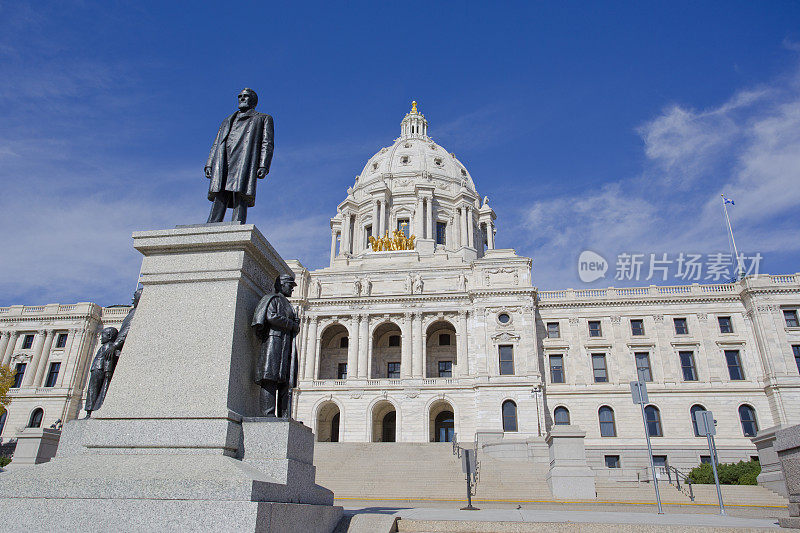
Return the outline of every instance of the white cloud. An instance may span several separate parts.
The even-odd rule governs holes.
[[[635,251],[647,253],[727,252],[728,247],[719,193],[735,199],[736,205],[730,209],[740,251],[768,254],[764,266],[769,270],[769,252],[800,252],[800,241],[797,237],[800,214],[800,75],[795,73],[775,81],[771,86],[739,91],[726,101],[711,109],[695,111],[681,105],[673,105],[638,129],[644,143],[645,166],[640,175],[617,180],[578,198],[561,196],[543,198],[528,207],[522,223],[537,266],[534,278],[541,287],[552,288],[577,285],[574,260],[583,249],[598,251],[613,263],[617,253]],[[790,265],[783,270],[796,271],[798,265]],[[602,283],[614,284],[613,278]]]

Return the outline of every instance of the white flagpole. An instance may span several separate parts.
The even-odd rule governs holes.
[[[729,233],[733,247],[734,255],[735,256],[738,270],[737,276],[737,280],[741,280],[744,276],[744,271],[737,249],[734,238],[731,224],[727,210],[727,204],[723,193],[721,195],[723,203],[723,208],[726,220]]]

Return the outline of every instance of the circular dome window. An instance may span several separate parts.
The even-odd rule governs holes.
[[[510,318],[509,314],[505,313],[500,313],[497,318],[498,318],[499,323],[506,324],[510,322]]]

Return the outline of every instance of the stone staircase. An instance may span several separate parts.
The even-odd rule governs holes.
[[[317,483],[332,490],[337,498],[402,499],[466,499],[466,481],[461,469],[461,461],[452,454],[452,445],[448,443],[316,443],[314,463],[317,468]],[[547,466],[523,459],[496,459],[486,454],[479,454],[480,472],[475,498],[494,500],[553,500],[546,482]]]
[[[459,459],[452,454],[452,445],[448,443],[315,443],[314,461],[317,483],[333,491],[337,499],[400,500],[466,500],[466,483]],[[555,501],[546,482],[548,467],[546,463],[519,458],[496,458],[486,453],[479,453],[479,480],[474,498],[476,501],[549,502]],[[650,482],[618,481],[597,477],[596,482],[597,502],[648,503],[654,502],[654,491]],[[758,486],[722,486],[725,505],[770,506],[787,506],[787,499],[765,488]],[[665,481],[660,481],[659,486],[662,502],[666,504],[692,504],[690,497]],[[695,504],[717,505],[717,498],[714,485],[693,485]]]

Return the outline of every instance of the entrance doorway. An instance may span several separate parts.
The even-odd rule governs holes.
[[[382,423],[382,442],[395,442],[396,438],[396,411],[391,411],[384,416]]]
[[[437,415],[435,421],[435,438],[436,442],[452,442],[454,435],[454,415],[452,411],[443,411]]]

